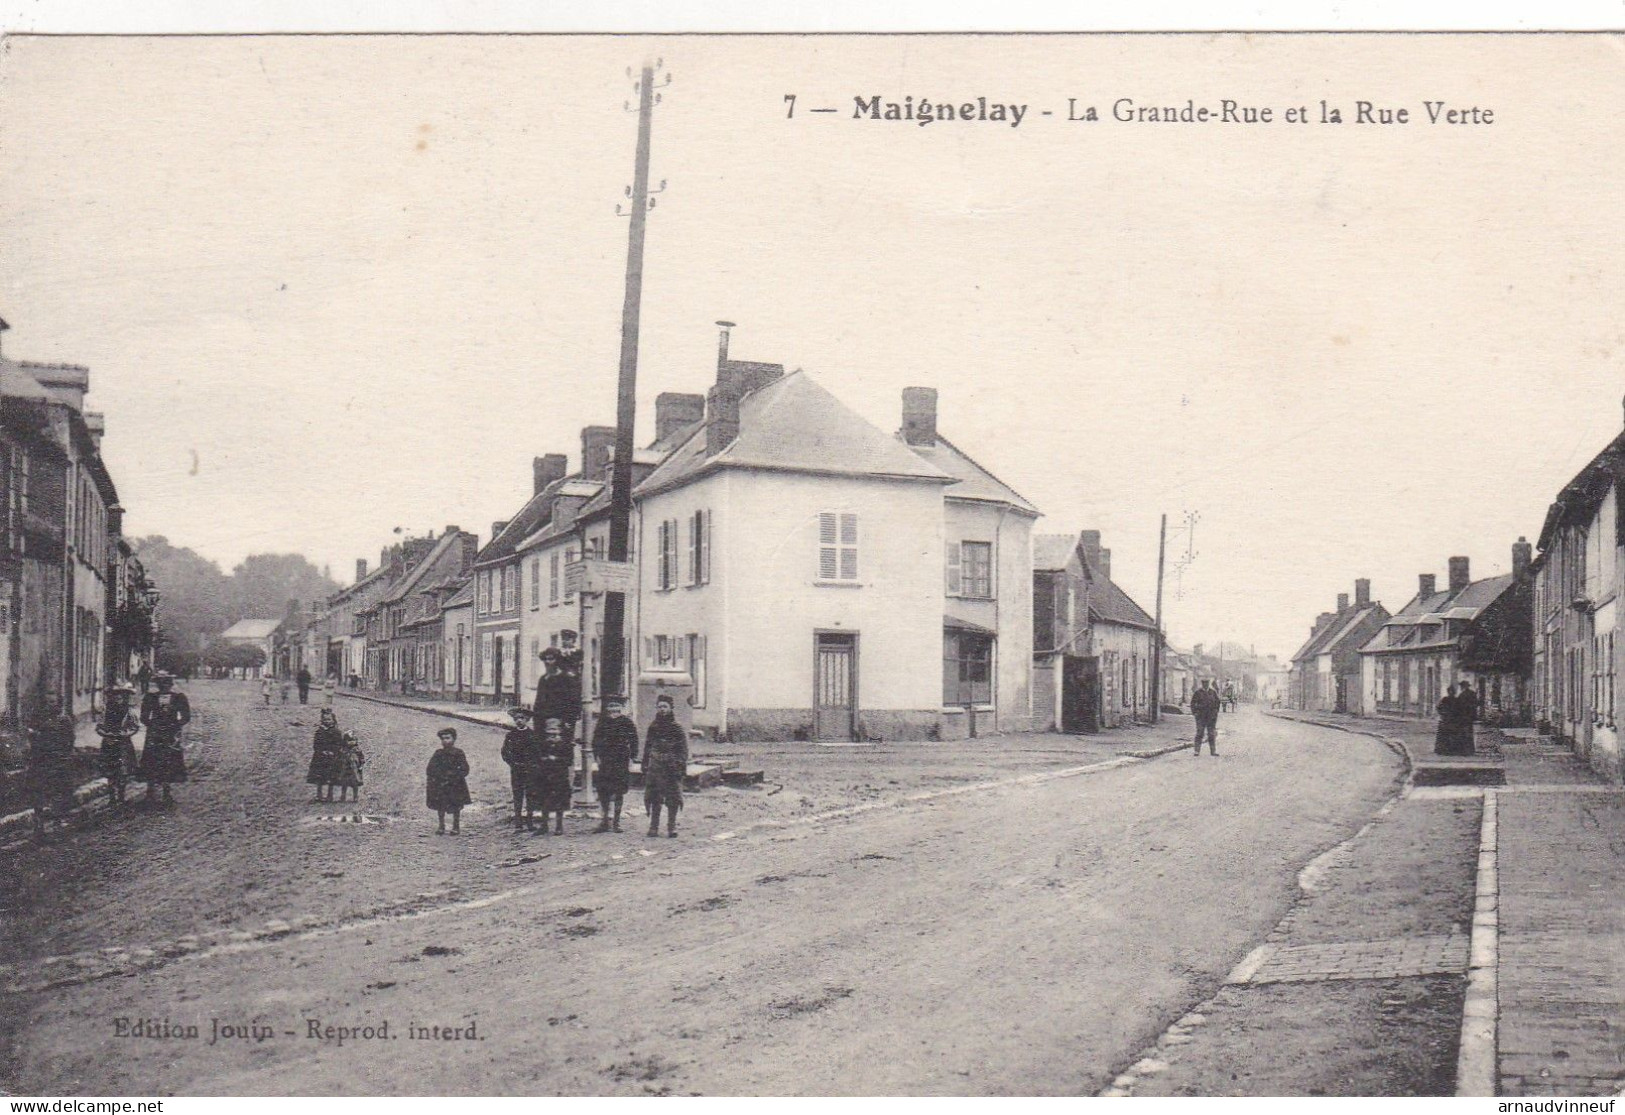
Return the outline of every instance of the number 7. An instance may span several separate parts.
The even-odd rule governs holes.
[[[783,99],[788,104],[787,119],[793,118],[796,99],[796,94],[785,94]]]

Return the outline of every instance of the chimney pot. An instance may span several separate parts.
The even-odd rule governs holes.
[[[356,559],[356,582],[363,580],[367,575],[368,571],[368,563],[367,559],[361,558]]]
[[[1512,548],[1512,565],[1513,573],[1516,578],[1521,579],[1527,576],[1532,560],[1533,554],[1531,545],[1524,536],[1520,536]]]
[[[1466,587],[1470,583],[1469,564],[1469,558],[1465,556],[1453,556],[1448,560],[1449,576],[1449,588],[1451,592],[1457,592]]]
[[[1362,578],[1355,581],[1355,608],[1365,608],[1371,603],[1371,583],[1369,579]]]
[[[935,388],[921,387],[905,387],[902,393],[902,432],[904,441],[909,445],[924,446],[936,444],[937,436],[937,409],[938,393]]]
[[[1434,574],[1419,574],[1419,596],[1425,599],[1436,594],[1436,578]]]
[[[582,453],[581,477],[588,480],[601,480],[606,478],[616,438],[616,428],[607,426],[589,426],[581,430]]]
[[[704,395],[673,392],[664,392],[657,396],[655,404],[656,418],[656,440],[663,443],[682,429],[704,420],[706,400]]]
[[[715,322],[719,329],[718,366],[720,371],[728,359],[730,332],[732,328],[736,327],[736,323],[724,320]]]
[[[1349,595],[1346,593],[1340,593],[1337,597],[1337,613],[1341,614],[1349,611]]]

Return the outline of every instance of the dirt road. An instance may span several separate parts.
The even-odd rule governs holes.
[[[7,934],[14,987],[42,972],[64,973],[56,989],[9,994],[3,1066],[7,1091],[26,1093],[439,1093],[1092,1094],[1173,1018],[1204,997],[1285,911],[1302,864],[1352,832],[1392,790],[1399,762],[1376,741],[1246,713],[1228,719],[1218,758],[1183,753],[1127,762],[1066,777],[1010,771],[999,788],[901,786],[860,812],[769,819],[697,797],[680,840],[625,836],[503,837],[438,839],[414,801],[431,720],[391,709],[368,755],[396,754],[397,775],[368,770],[383,799],[362,808],[383,817],[392,793],[404,804],[400,819],[372,825],[311,824],[280,787],[194,783],[191,809],[205,819],[214,794],[260,815],[252,869],[210,863],[210,838],[187,827],[187,811],[86,833],[31,860],[35,889],[9,893],[8,925],[27,925],[30,941]],[[48,885],[82,866],[83,845],[100,844],[104,895],[67,900]],[[242,753],[295,746],[302,772],[306,725],[254,735],[221,713],[220,730],[246,730]],[[141,855],[118,840],[148,845],[164,833],[164,854]],[[245,893],[235,918],[226,899],[233,874]],[[209,1044],[215,1022],[251,1031]],[[45,952],[78,949],[68,963],[42,964]],[[130,1036],[143,1018],[170,1037]],[[139,936],[165,939],[143,957]],[[376,1034],[346,1038],[334,1026]]]

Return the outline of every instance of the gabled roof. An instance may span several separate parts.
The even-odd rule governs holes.
[[[543,526],[549,519],[553,500],[563,485],[580,477],[569,477],[552,483],[532,496],[505,526],[476,555],[474,565],[481,566],[510,557],[517,551],[520,543]]]
[[[1093,575],[1089,593],[1089,610],[1093,621],[1130,625],[1155,630],[1155,620],[1138,605],[1114,582],[1095,571]]]
[[[582,503],[567,521],[548,521],[537,530],[519,542],[515,547],[516,552],[529,550],[574,533],[577,525],[590,508],[596,509],[600,495],[606,502],[608,485],[603,482],[569,479],[561,489],[559,495],[584,499]]]
[[[1372,605],[1351,609],[1347,616],[1337,618],[1329,623],[1312,654],[1316,656],[1335,652],[1351,637],[1356,633],[1365,620],[1377,612],[1379,605]]]
[[[1625,433],[1620,433],[1567,483],[1550,506],[1538,540],[1538,549],[1544,552],[1550,548],[1555,531],[1561,526],[1585,521],[1597,510],[1608,489],[1625,472]]]
[[[268,637],[275,633],[282,625],[282,619],[245,619],[239,621],[220,634],[221,639],[260,639]]]
[[[475,590],[475,581],[471,578],[449,598],[442,605],[443,611],[454,607],[471,604],[474,598]]]
[[[439,538],[429,553],[391,588],[380,600],[379,604],[387,604],[397,602],[420,587],[430,587],[423,582],[425,577],[443,555],[455,545],[460,545],[461,539],[459,534],[448,531]]]
[[[705,428],[699,428],[637,487],[637,495],[644,496],[683,484],[722,468],[744,468],[947,483],[956,479],[854,412],[800,369],[745,395],[740,405],[740,433],[717,454],[709,454]]]
[[[911,450],[957,480],[943,492],[946,498],[1003,504],[1036,517],[1041,513],[1019,494],[946,439],[939,435],[935,443],[930,445],[915,445],[904,443]]]
[[[1033,554],[1033,567],[1035,571],[1056,571],[1063,570],[1069,562],[1077,546],[1078,539],[1075,535],[1046,534],[1032,536]]]
[[[1407,650],[1458,645],[1458,636],[1429,638],[1426,642],[1403,642],[1411,632],[1420,628],[1441,625],[1447,620],[1472,622],[1487,607],[1496,601],[1516,583],[1516,577],[1511,573],[1472,582],[1460,589],[1416,597],[1384,624],[1361,649],[1368,652],[1402,647]]]

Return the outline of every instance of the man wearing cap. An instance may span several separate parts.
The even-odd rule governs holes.
[[[505,734],[500,757],[509,765],[513,807],[513,824],[517,827],[522,824],[531,825],[538,796],[537,781],[540,769],[540,741],[531,726],[532,717],[530,709],[519,706],[508,710],[515,726]]]
[[[630,763],[639,750],[639,740],[636,726],[625,714],[625,699],[617,694],[605,698],[605,716],[599,720],[594,730],[592,746],[597,769],[594,779],[594,787],[600,802],[602,818],[595,832],[622,832],[620,820],[624,796],[629,787]]]
[[[661,807],[666,806],[668,820],[667,837],[677,837],[677,815],[683,805],[682,791],[688,760],[687,736],[675,718],[673,698],[662,694],[656,701],[656,715],[646,734],[642,765],[645,783],[645,806],[651,817],[648,837],[658,836]]]

